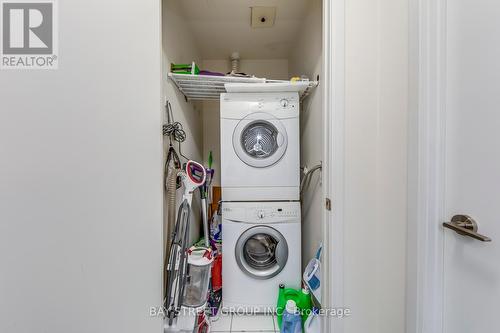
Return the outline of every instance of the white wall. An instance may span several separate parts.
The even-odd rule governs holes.
[[[212,151],[214,161],[215,177],[214,175],[213,185],[220,186],[220,105],[219,101],[203,101],[203,160],[206,164],[208,160],[209,152]],[[288,59],[282,59],[259,60],[251,59],[242,59],[240,65],[240,71],[249,74],[270,79],[288,79]],[[224,59],[220,60],[204,60],[202,68],[208,70],[224,73],[231,71],[231,65],[229,59]]]
[[[352,308],[352,316],[345,320],[345,332],[400,333],[405,331],[405,282],[407,177],[408,61],[408,0],[348,0],[346,4],[346,115],[345,207],[344,236],[345,251],[344,258],[345,306]]]
[[[163,95],[171,104],[175,121],[179,122],[182,124],[187,136],[186,140],[181,146],[181,151],[183,155],[191,159],[201,162],[203,161],[203,135],[202,108],[200,103],[187,102],[184,96],[178,89],[173,82],[168,79],[167,75],[170,71],[170,64],[174,63],[178,64],[196,62],[199,66],[201,63],[199,52],[195,40],[183,16],[179,1],[175,0],[163,0],[162,28],[163,64],[162,74],[163,82]],[[190,240],[193,242],[197,240],[200,234],[200,208],[199,191],[196,191],[194,196],[192,213],[191,215],[193,224],[190,230]],[[180,205],[183,188],[177,191],[178,199],[177,201]],[[165,152],[168,152],[168,147],[170,142],[167,138],[164,142]],[[180,154],[178,144],[174,143],[175,150]],[[165,232],[164,237],[170,237],[169,232]],[[187,161],[180,156],[183,162]],[[164,112],[164,122],[166,120]]]
[[[162,228],[162,160],[160,64],[159,1],[75,0],[59,2],[59,69],[54,71],[0,71],[0,332],[18,333],[47,332],[55,333],[80,332],[160,332],[161,320],[149,318],[149,307],[161,304]]]
[[[313,0],[303,23],[303,28],[297,38],[295,46],[289,60],[289,70],[290,76],[298,76],[305,75],[315,81],[317,75],[322,76],[322,0]],[[310,168],[320,163],[323,158],[323,130],[322,89],[317,88],[303,101],[300,115],[301,127],[301,165]],[[302,198],[302,262],[304,267],[314,255],[323,236],[323,229],[322,231],[324,202],[321,180],[321,172],[317,171],[312,178],[309,188],[304,191]]]

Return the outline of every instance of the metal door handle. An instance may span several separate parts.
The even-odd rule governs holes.
[[[485,242],[491,242],[491,238],[485,236],[478,233],[478,226],[475,220],[469,216],[465,215],[454,215],[450,222],[444,222],[443,225],[446,228],[453,230],[459,234],[470,237]]]

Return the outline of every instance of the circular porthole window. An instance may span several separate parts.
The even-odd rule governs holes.
[[[245,153],[253,158],[260,159],[270,158],[278,149],[278,144],[277,139],[278,135],[278,131],[275,126],[268,122],[257,120],[247,125],[241,135],[241,144]]]
[[[274,277],[282,271],[286,264],[288,257],[288,248],[287,243],[283,235],[273,228],[262,226],[258,226],[249,229],[242,234],[238,240],[235,249],[236,260],[241,270],[248,275],[258,279],[268,279]]]
[[[287,138],[286,131],[282,124],[276,119],[270,120],[259,119],[253,114],[251,119],[244,119],[236,126],[233,136],[233,147],[238,157],[245,163],[254,167],[266,167],[274,164],[282,158],[286,151],[287,145]]]

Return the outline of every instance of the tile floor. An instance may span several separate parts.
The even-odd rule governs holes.
[[[278,324],[274,315],[248,315],[226,314],[221,314],[220,318],[212,323],[211,332],[230,332],[234,333],[241,332],[251,333],[256,332],[279,332]]]

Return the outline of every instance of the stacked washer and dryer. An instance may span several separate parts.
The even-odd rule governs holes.
[[[301,283],[301,236],[300,185],[300,163],[299,94],[294,92],[283,92],[279,93],[221,93],[221,162],[223,253],[223,306],[230,311],[248,311],[265,312],[275,307],[280,283],[292,288],[299,288]]]

